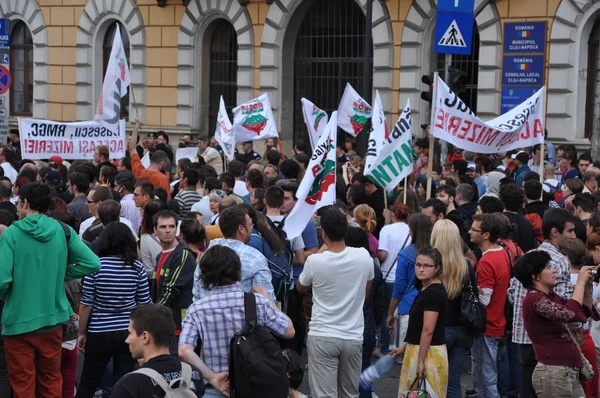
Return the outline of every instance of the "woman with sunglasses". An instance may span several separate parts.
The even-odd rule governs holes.
[[[415,276],[414,285],[419,291],[410,310],[408,329],[404,345],[390,352],[395,358],[404,353],[399,385],[399,397],[413,389],[426,389],[431,396],[446,397],[448,378],[448,358],[445,343],[445,331],[448,306],[448,296],[446,290],[441,281],[442,271],[442,260],[440,252],[436,248],[427,247],[420,250],[417,255],[415,265]]]
[[[213,189],[209,194],[209,202],[210,210],[214,215],[209,225],[217,225],[219,217],[219,205],[220,201],[228,196],[226,192],[220,189]]]

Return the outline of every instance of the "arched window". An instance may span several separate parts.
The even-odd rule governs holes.
[[[31,116],[33,105],[33,43],[31,33],[25,23],[14,19],[14,24],[11,32],[10,43],[10,69],[12,76],[12,84],[10,90],[10,113],[14,116]]]
[[[110,25],[106,31],[103,42],[103,57],[102,80],[103,81],[107,69],[114,38],[117,26],[119,27],[121,37],[127,60],[128,66],[130,65],[130,46],[129,37],[127,31],[120,22],[115,21]],[[129,115],[129,108],[130,104],[129,100],[130,86],[125,96],[121,98],[121,113],[120,118],[127,120]]]
[[[479,63],[479,50],[480,44],[479,33],[477,24],[474,24],[473,29],[472,51],[470,55],[452,55],[452,64],[451,68],[465,73],[468,79],[468,82],[466,91],[458,96],[473,112],[477,113],[477,99]],[[441,77],[444,78],[445,68],[445,54],[436,54],[436,69]]]
[[[366,20],[365,15],[354,0],[329,0],[327,1],[315,1],[306,14],[298,32],[295,43],[294,74],[294,98],[293,102],[294,112],[294,141],[301,139],[308,143],[307,133],[300,104],[303,96],[328,113],[337,109],[345,87],[348,82],[361,94],[363,90],[364,50],[364,40]]]
[[[219,19],[214,22],[213,30],[211,35],[209,61],[209,118],[208,133],[211,137],[215,131],[217,116],[220,104],[220,97],[222,94],[228,114],[232,119],[232,110],[237,104],[237,55],[238,49],[236,33],[231,23],[223,19]]]
[[[585,137],[590,138],[598,122],[597,120],[600,113],[600,90],[599,85],[600,81],[599,77],[600,67],[600,19],[597,19],[590,34],[588,42],[588,58],[587,73],[585,73],[586,85],[585,127]]]

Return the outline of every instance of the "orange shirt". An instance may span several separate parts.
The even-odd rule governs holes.
[[[171,190],[168,177],[164,174],[158,171],[146,169],[142,164],[139,156],[136,152],[131,155],[131,163],[132,171],[134,175],[138,180],[143,179],[147,180],[153,184],[155,188],[160,187],[164,189],[167,193],[167,200],[170,200]]]
[[[207,244],[206,242],[206,247],[210,246],[210,241],[215,239],[222,238],[224,237],[220,228],[218,224],[217,225],[213,225],[205,227],[206,238]]]

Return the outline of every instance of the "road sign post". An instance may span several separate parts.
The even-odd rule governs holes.
[[[8,142],[8,131],[9,101],[10,95],[9,91],[12,81],[12,77],[9,69],[10,67],[9,57],[10,29],[11,23],[10,19],[2,18],[0,21],[0,145],[6,145]]]

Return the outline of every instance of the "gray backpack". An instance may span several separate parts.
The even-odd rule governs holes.
[[[170,384],[165,380],[161,374],[154,370],[149,368],[141,368],[133,372],[134,373],[144,374],[154,380],[165,392],[165,398],[196,398],[197,396],[190,388],[192,376],[192,367],[188,364],[181,361],[182,366],[181,377],[179,380],[172,380]],[[172,388],[172,386],[178,381],[179,381],[179,388]]]

